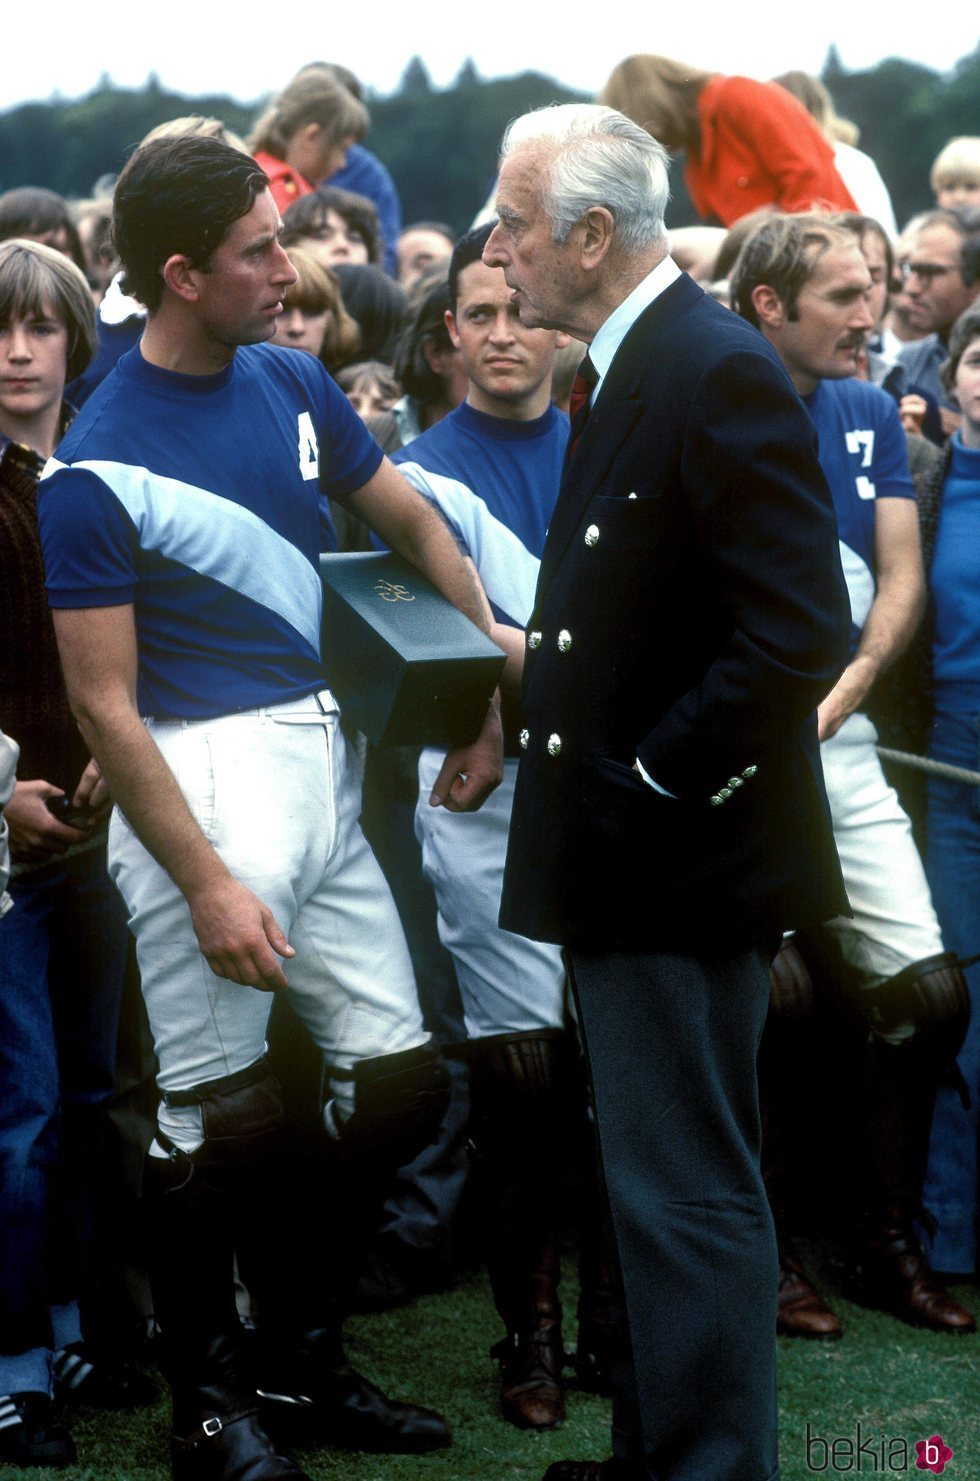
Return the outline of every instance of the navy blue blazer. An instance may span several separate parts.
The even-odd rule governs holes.
[[[823,789],[814,711],[846,665],[849,614],[831,498],[817,459],[813,426],[779,359],[756,330],[710,299],[685,274],[656,299],[635,323],[614,358],[583,434],[567,466],[546,545],[526,645],[522,749],[501,913],[502,925],[525,936],[590,949],[673,950],[699,953],[740,949],[848,910]],[[655,793],[632,767],[636,757],[672,798]]]

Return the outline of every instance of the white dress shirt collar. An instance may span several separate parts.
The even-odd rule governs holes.
[[[667,256],[658,263],[603,323],[592,342],[588,354],[598,378],[589,403],[594,405],[606,374],[624,338],[646,308],[681,275],[681,271],[671,257]]]

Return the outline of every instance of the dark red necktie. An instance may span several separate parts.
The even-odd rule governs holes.
[[[598,380],[598,375],[588,355],[586,355],[579,367],[574,379],[569,402],[569,412],[571,419],[571,429],[568,450],[570,456],[587,423],[590,410],[590,398]]]

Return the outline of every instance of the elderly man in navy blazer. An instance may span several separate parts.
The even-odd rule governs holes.
[[[565,330],[588,344],[561,492],[547,540],[526,645],[523,748],[501,918],[507,929],[565,946],[589,1065],[624,1297],[614,1381],[613,1459],[554,1464],[547,1481],[769,1481],[778,1475],[775,1382],[776,1249],[759,1166],[756,1054],[768,1000],[768,964],[783,933],[847,911],[822,785],[814,710],[844,668],[849,617],[832,507],[805,411],[775,354],[741,322],[706,296],[670,259],[663,221],[668,179],[662,146],[617,111],[572,104],[525,115],[506,133],[487,263],[501,267],[526,324]]]

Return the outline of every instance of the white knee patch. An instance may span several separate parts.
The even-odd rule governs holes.
[[[325,1129],[332,1140],[339,1141],[341,1137],[341,1127],[353,1114],[355,1107],[355,1081],[345,1080],[330,1080],[332,1096],[325,1104],[322,1112]]]
[[[161,1101],[157,1117],[159,1129],[172,1144],[188,1155],[193,1154],[204,1142],[202,1113],[200,1106],[172,1107]]]

